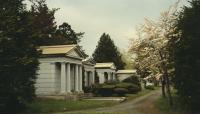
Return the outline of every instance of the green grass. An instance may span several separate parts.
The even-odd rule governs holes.
[[[157,101],[156,100],[154,105],[155,105],[158,109],[166,114],[193,114],[191,113],[187,113],[187,111],[186,110],[181,108],[180,105],[180,103],[176,100],[177,99],[173,97],[174,103],[173,107],[170,106],[168,101],[167,98],[160,97]]]
[[[116,112],[110,113],[104,112],[100,113],[92,112],[81,112],[79,113],[75,113],[76,114],[127,114],[123,112]],[[74,113],[73,113],[73,114],[74,114]]]
[[[157,108],[158,109],[166,114],[200,114],[199,112],[192,112],[186,109],[188,108],[184,107],[184,103],[183,105],[178,99],[178,96],[174,93],[176,93],[176,90],[172,90],[172,94],[173,104],[172,108],[169,104],[168,99],[161,96],[160,97],[158,100],[156,100],[154,104]]]
[[[111,106],[118,103],[119,102],[113,101],[90,101],[86,100],[76,101],[70,101],[58,100],[46,99],[40,100],[42,99],[38,100],[40,99],[37,100],[30,104],[28,104],[27,109],[24,113],[46,113],[59,112],[68,111],[79,110],[93,108],[102,107]]]
[[[102,107],[106,107],[115,105],[119,103],[120,102],[114,101],[93,101],[88,100],[72,101],[59,100],[45,99],[36,99],[34,102],[27,105],[27,109],[23,112],[24,114],[39,113],[51,113],[60,112],[69,111],[80,110],[96,108]],[[142,91],[136,94],[127,94],[127,101],[130,100],[136,99],[136,98],[144,95],[152,91],[153,90],[143,89]],[[122,113],[77,113],[80,114],[124,114]]]
[[[157,101],[156,99],[155,105],[157,108],[163,112],[168,113],[166,114],[170,113],[170,111],[171,109],[169,104],[166,98],[160,97]]]
[[[136,94],[126,94],[127,100],[132,100],[137,98],[141,96],[143,96],[151,92],[152,91],[154,90],[144,89]],[[157,89],[156,87],[155,91]]]

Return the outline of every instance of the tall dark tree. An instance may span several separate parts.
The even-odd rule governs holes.
[[[36,71],[38,67],[38,53],[34,44],[34,37],[37,37],[32,29],[32,22],[30,21],[32,17],[29,12],[27,12],[23,3],[22,4],[23,0],[9,0],[5,1],[1,0],[0,3],[0,60],[0,112],[3,113],[3,111],[15,111],[21,109],[25,104],[27,102],[31,101],[35,95],[35,90],[34,85],[36,77]]]
[[[54,15],[55,15],[55,12],[59,9],[49,9],[46,3],[46,0],[31,0],[32,3],[30,12],[32,16],[33,28],[35,32],[38,37],[36,40],[35,40],[38,45],[48,45],[52,44],[57,41],[54,41],[53,36],[55,33],[57,28]],[[38,35],[39,33],[39,37]]]
[[[170,44],[173,44],[174,48],[171,52],[173,52],[171,57],[174,57],[175,71],[175,76],[174,80],[176,88],[177,88],[178,94],[184,103],[188,106],[193,109],[200,109],[200,100],[199,102],[200,96],[200,45],[200,0],[193,0],[190,2],[190,6],[185,6],[181,12],[179,18],[177,19],[178,21],[176,29],[176,33],[174,34],[178,34],[173,36],[178,37],[174,39],[180,39],[177,41],[172,40]]]
[[[33,17],[32,20],[34,24],[34,28],[33,29],[38,33],[35,35],[40,34],[38,38],[36,38],[36,43],[39,45],[54,45],[71,44],[78,44],[83,36],[84,33],[83,32],[77,33],[73,30],[69,24],[65,22],[57,27],[55,20],[55,12],[59,9],[57,8],[49,9],[46,3],[46,0],[31,0],[32,2],[31,11],[30,11]]]
[[[99,41],[97,46],[92,56],[93,56],[94,60],[97,62],[103,63],[104,62],[114,62],[115,66],[116,64],[117,69],[123,69],[125,65],[125,64],[122,60],[121,55],[114,43],[113,41],[108,34],[102,33],[104,34],[100,37],[100,41]]]
[[[72,26],[67,23],[65,21],[63,24],[59,26],[58,30],[56,31],[55,36],[56,39],[61,39],[59,40],[63,42],[60,43],[69,44],[77,44],[79,43],[81,38],[82,38],[84,33],[83,32],[77,33],[70,27]]]

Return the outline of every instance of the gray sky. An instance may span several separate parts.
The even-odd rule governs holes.
[[[58,25],[64,22],[68,22],[76,32],[85,32],[85,34],[81,41],[80,45],[82,45],[87,54],[91,55],[93,52],[101,35],[101,34],[105,32],[109,34],[114,41],[117,46],[121,49],[127,49],[129,44],[129,39],[135,37],[135,27],[140,24],[144,22],[145,17],[149,18],[154,19],[158,18],[161,12],[165,10],[172,4],[177,0],[47,0],[47,3],[50,8],[61,8],[56,12],[55,17]],[[182,0],[183,5],[187,0]]]

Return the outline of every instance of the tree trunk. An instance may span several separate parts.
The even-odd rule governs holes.
[[[166,84],[166,88],[168,96],[170,106],[173,106],[173,100],[172,99],[170,87],[168,74],[166,72],[165,76]]]
[[[174,105],[173,104],[171,93],[170,89],[169,78],[167,67],[166,64],[168,63],[164,63],[164,58],[161,51],[159,51],[160,57],[162,62],[163,60],[162,64],[161,62],[163,73],[164,71],[163,77],[165,85],[165,86],[161,88],[163,89],[166,85],[167,97],[168,97],[170,106]]]
[[[164,76],[162,76],[162,96],[165,97],[166,97],[165,88],[165,83]]]

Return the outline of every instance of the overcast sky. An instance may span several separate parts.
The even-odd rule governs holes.
[[[91,55],[93,52],[101,35],[101,34],[105,32],[109,34],[114,41],[116,45],[121,49],[127,49],[129,44],[129,39],[134,38],[135,34],[135,27],[140,24],[144,22],[145,17],[153,19],[157,19],[161,11],[167,10],[166,9],[177,0],[47,0],[47,3],[50,8],[61,8],[56,12],[55,17],[58,25],[64,22],[68,22],[76,32],[85,32],[84,36],[82,39],[80,44],[82,45],[87,54]],[[183,5],[187,0],[182,0]]]

